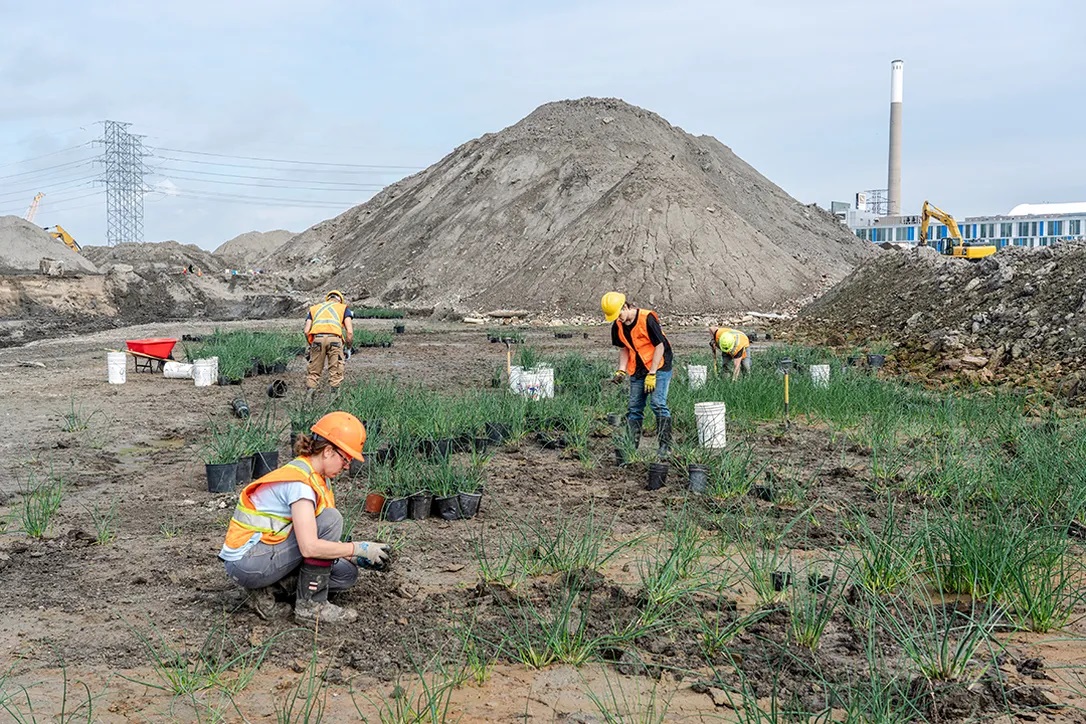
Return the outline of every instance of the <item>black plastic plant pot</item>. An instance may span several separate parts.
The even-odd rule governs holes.
[[[859,365],[860,360],[860,356],[851,356],[847,358],[847,365],[851,367],[855,367]]]
[[[362,474],[365,468],[365,463],[356,459],[352,459],[349,466],[348,473],[351,477],[356,477]]]
[[[831,587],[832,579],[828,576],[813,572],[808,574],[808,585],[809,589],[817,593],[828,593]]]
[[[464,492],[460,492],[457,497],[460,509],[460,516],[464,519],[469,519],[474,517],[479,511],[482,496],[481,492],[470,493]]]
[[[278,467],[279,454],[277,450],[258,452],[253,454],[253,462],[252,475],[253,479],[257,479],[266,475],[274,470]]]
[[[691,464],[688,468],[688,472],[689,490],[694,493],[699,494],[705,493],[708,488],[708,475],[709,471],[708,466],[697,464]]]
[[[555,338],[560,339],[572,339],[573,335],[572,332],[555,332],[554,334]]]
[[[205,466],[208,488],[208,492],[215,493],[224,493],[233,491],[236,483],[237,461],[232,463],[216,464],[206,464]]]
[[[567,442],[565,438],[561,433],[554,431],[542,431],[537,434],[537,438],[542,448],[548,450],[563,449],[567,446]]]
[[[219,375],[217,382],[218,386],[224,386],[235,385],[240,384],[240,380],[233,380],[222,375]]]
[[[282,398],[286,396],[287,390],[287,383],[283,380],[276,380],[267,386],[267,396],[270,398]]]
[[[405,324],[398,324],[394,326],[394,333],[401,334],[405,333]]]
[[[287,362],[276,362],[271,366],[270,371],[271,374],[282,374],[286,373],[287,369]]]
[[[454,495],[446,497],[434,497],[433,502],[433,512],[435,516],[445,520],[456,520],[460,519],[459,495]]]
[[[236,465],[236,473],[235,478],[237,484],[247,484],[253,480],[254,455],[247,455],[249,456],[240,457]]]
[[[503,423],[491,422],[485,423],[485,431],[487,439],[494,444],[499,444],[503,443],[510,437],[511,431],[509,425]]]
[[[750,494],[759,499],[768,502],[772,502],[773,498],[773,492],[772,487],[763,485],[752,485],[750,489]]]
[[[382,513],[382,518],[387,521],[392,522],[399,522],[407,519],[409,507],[409,498],[399,498],[386,500]]]
[[[472,451],[474,447],[474,443],[475,439],[473,434],[465,433],[453,438],[452,448],[452,452],[459,453],[467,453]]]
[[[869,367],[874,368],[881,368],[885,361],[885,356],[878,354],[867,354],[867,363]]]
[[[250,416],[250,411],[246,402],[243,398],[239,397],[231,401],[231,408],[234,415],[241,419],[248,419]]]
[[[381,464],[389,464],[395,461],[396,457],[396,448],[391,446],[379,448],[373,453],[375,462]]]
[[[784,590],[787,586],[791,585],[792,575],[790,572],[775,571],[771,573],[771,580],[774,591],[780,592]]]
[[[472,447],[474,452],[480,454],[484,454],[487,450],[490,444],[490,440],[485,437],[478,437],[473,439]]]
[[[421,520],[430,517],[433,501],[433,495],[428,492],[424,492],[420,491],[408,497],[408,517],[413,520]]]
[[[614,451],[615,459],[615,465],[621,467],[626,465],[626,461],[624,452],[622,448],[615,448]]]
[[[660,463],[658,462],[649,464],[647,482],[645,488],[647,490],[655,490],[661,488],[665,485],[669,467],[668,463]]]
[[[610,426],[615,427],[620,426],[622,423],[625,416],[620,413],[609,413],[607,416],[607,421]]]

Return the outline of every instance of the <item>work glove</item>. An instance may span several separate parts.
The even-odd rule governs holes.
[[[610,381],[614,384],[619,385],[624,381],[627,375],[626,370],[616,370]]]
[[[391,560],[391,546],[382,543],[361,541],[362,542],[353,542],[354,550],[350,560],[361,568],[370,568],[384,571]]]
[[[651,373],[646,375],[644,382],[644,389],[646,393],[651,393],[655,391],[656,385],[656,377],[655,373]]]

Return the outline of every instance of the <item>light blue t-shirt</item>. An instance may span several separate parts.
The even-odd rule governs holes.
[[[250,497],[255,509],[270,514],[287,517],[292,516],[291,505],[300,500],[310,500],[316,508],[316,496],[312,488],[302,482],[277,482],[260,486]],[[254,532],[250,539],[239,548],[229,548],[224,544],[219,555],[222,560],[235,561],[243,558],[248,551],[260,541],[262,533]]]

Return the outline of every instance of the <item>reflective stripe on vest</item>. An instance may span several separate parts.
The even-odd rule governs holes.
[[[743,332],[736,330],[731,330],[722,328],[717,331],[717,345],[724,353],[734,358],[744,353],[749,346],[749,339]],[[730,350],[725,350],[720,346],[720,342],[726,335],[730,337],[732,344]]]
[[[316,496],[315,516],[329,507],[335,507],[334,495],[321,476],[315,473],[307,460],[300,457],[249,484],[243,489],[226,534],[225,545],[229,548],[240,548],[257,532],[261,533],[261,541],[268,544],[275,544],[287,539],[292,529],[291,517],[273,514],[255,509],[251,496],[261,486],[278,482],[300,482],[311,488]]]
[[[630,351],[626,371],[628,375],[635,375],[637,367],[637,359],[640,358],[646,370],[651,369],[651,362],[655,353],[655,346],[648,335],[647,321],[650,314],[659,323],[659,319],[655,312],[651,310],[639,309],[637,319],[631,330],[629,338],[627,338],[625,327],[620,321],[616,320],[618,340]]]
[[[313,335],[322,334],[332,334],[340,337],[344,336],[343,322],[346,304],[330,301],[311,306],[310,311],[312,321],[309,334]]]

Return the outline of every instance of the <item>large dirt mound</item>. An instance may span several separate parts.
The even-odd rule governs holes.
[[[793,300],[818,292],[825,282],[841,279],[859,262],[877,252],[816,206],[803,206],[712,137],[694,137],[654,114],[616,99],[585,99],[545,104],[514,126],[466,143],[428,169],[387,188],[365,204],[307,230],[277,251],[272,262],[300,284],[329,284],[346,290],[355,299],[464,310],[513,307],[545,312],[597,312],[600,293],[612,288],[628,291],[635,300],[671,312],[775,310]]]
[[[884,254],[857,269],[852,275],[801,311],[797,324],[797,334],[806,340],[840,345],[882,339],[896,343],[895,362],[903,369],[928,379],[966,379],[1050,388],[1075,397],[1086,394],[1086,383],[1080,382],[1082,364],[1086,356],[1086,243],[1070,242],[1054,247],[1031,249],[1009,247],[978,263],[946,257],[927,247]]]
[[[213,254],[221,259],[228,265],[238,268],[261,267],[270,255],[274,251],[295,236],[294,232],[280,229],[264,232],[252,231],[241,234],[225,242],[214,250]]]
[[[179,273],[191,265],[195,269],[199,269],[204,273],[216,273],[227,269],[224,261],[198,246],[170,241],[139,243],[134,242],[118,244],[114,246],[92,246],[84,247],[84,254],[105,271],[112,265],[121,264],[131,266],[138,274],[155,273]]]
[[[92,262],[49,234],[41,228],[17,216],[0,216],[0,273],[27,272],[39,272],[41,258],[49,258],[60,262],[64,271],[96,273],[97,269]]]

